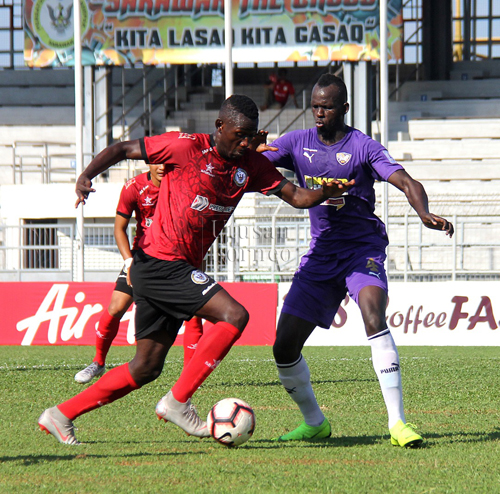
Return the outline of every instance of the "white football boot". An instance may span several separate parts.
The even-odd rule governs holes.
[[[81,443],[77,441],[74,432],[74,426],[71,420],[62,414],[57,407],[52,407],[44,411],[39,418],[38,422],[40,429],[48,434],[52,434],[60,443],[71,445],[80,445]]]
[[[75,381],[81,384],[85,384],[89,382],[93,379],[102,375],[105,371],[105,365],[101,366],[96,362],[92,362],[91,364],[81,371],[75,375]]]
[[[195,408],[190,399],[185,403],[181,403],[175,399],[170,390],[156,405],[156,412],[158,419],[173,423],[181,428],[189,435],[202,438],[210,436],[206,422],[202,421],[198,415]]]

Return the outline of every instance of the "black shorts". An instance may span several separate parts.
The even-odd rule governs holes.
[[[133,291],[132,287],[127,284],[127,274],[123,268],[122,269],[116,281],[114,291],[117,291],[122,292],[130,296],[131,298],[133,295]]]
[[[222,288],[217,282],[202,271],[183,261],[166,261],[149,256],[142,251],[138,251],[135,255],[131,271],[131,278],[136,309],[135,323],[136,331],[136,340],[143,338],[156,331],[166,330],[174,340],[184,320],[188,320],[216,294]]]

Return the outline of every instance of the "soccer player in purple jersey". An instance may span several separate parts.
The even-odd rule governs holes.
[[[309,368],[301,352],[305,342],[317,325],[328,329],[346,293],[355,300],[361,311],[371,349],[373,366],[378,378],[388,413],[388,422],[392,444],[407,447],[419,447],[424,440],[406,423],[403,405],[400,365],[397,348],[386,323],[385,312],[387,304],[387,277],[384,269],[385,249],[389,243],[384,224],[374,213],[375,203],[374,180],[387,181],[402,191],[426,227],[443,231],[451,237],[454,230],[450,222],[429,212],[427,195],[422,185],[410,177],[400,164],[395,162],[383,146],[358,130],[344,124],[344,116],[349,109],[346,86],[340,78],[327,73],[321,77],[313,89],[311,102],[316,128],[292,131],[271,143],[278,151],[266,151],[265,155],[277,166],[294,171],[301,187],[317,188],[324,180],[355,181],[355,185],[340,198],[333,198],[309,210],[312,239],[308,253],[303,257],[283,306],[277,329],[277,335],[273,350],[281,382],[302,413],[305,420],[296,429],[279,437],[281,441],[328,438],[331,434],[331,426],[318,405],[311,385]]]

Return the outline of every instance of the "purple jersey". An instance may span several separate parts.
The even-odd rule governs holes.
[[[294,171],[301,187],[318,188],[324,179],[335,179],[346,182],[354,178],[355,184],[349,191],[339,198],[333,198],[316,207],[309,209],[312,239],[310,252],[302,259],[301,270],[307,262],[319,268],[312,271],[325,273],[325,266],[320,266],[331,255],[345,255],[357,248],[368,244],[380,250],[384,250],[388,243],[385,227],[382,221],[374,214],[375,202],[374,180],[385,181],[396,171],[403,168],[395,161],[384,147],[357,129],[347,127],[347,133],[341,141],[329,146],[322,143],[318,137],[316,128],[293,131],[277,139],[272,145],[280,149],[276,152],[269,151],[264,154],[277,166]]]

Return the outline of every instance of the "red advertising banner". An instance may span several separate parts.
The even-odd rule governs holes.
[[[95,328],[102,313],[107,308],[115,283],[57,283],[5,282],[0,284],[0,302],[2,319],[0,337],[0,345],[95,345]],[[250,315],[250,322],[236,345],[273,345],[275,336],[277,299],[277,285],[273,283],[221,283],[228,292],[247,309]],[[127,345],[135,343],[134,306],[122,318],[119,332],[113,345]],[[175,344],[182,344],[182,327]]]

